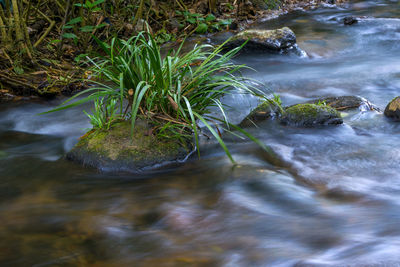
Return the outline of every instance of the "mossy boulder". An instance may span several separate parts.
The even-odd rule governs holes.
[[[286,108],[280,119],[280,122],[285,125],[296,126],[303,126],[307,127],[319,125],[334,125],[343,123],[340,113],[332,107],[326,105],[306,104],[298,104]]]
[[[365,99],[361,97],[357,96],[337,96],[335,97],[324,97],[309,101],[307,103],[317,104],[319,103],[323,103],[337,110],[346,110],[359,108],[361,106],[366,106],[366,108],[370,110],[374,109],[378,109],[375,107]]]
[[[296,44],[296,36],[292,30],[287,27],[283,27],[283,28],[272,30],[254,29],[250,29],[242,31],[235,35],[227,45],[229,48],[241,46],[245,41],[249,40],[245,46],[245,49],[258,50],[267,50],[278,51],[286,49],[291,47]]]
[[[391,100],[390,102],[386,107],[384,113],[385,116],[392,119],[396,121],[400,121],[400,97],[398,96]]]
[[[174,140],[157,137],[151,133],[151,127],[143,122],[137,122],[133,135],[132,137],[130,133],[130,122],[121,122],[116,124],[109,131],[90,131],[84,135],[71,151],[67,155],[67,159],[78,162],[86,166],[91,166],[103,171],[121,171],[138,172],[154,168],[171,163],[184,160],[193,150],[194,146],[191,140],[187,139],[183,140]]]
[[[278,107],[272,103],[268,102],[269,101],[265,101],[259,105],[254,109],[239,123],[239,127],[245,128],[246,127],[256,126],[257,123],[271,118],[278,114]]]

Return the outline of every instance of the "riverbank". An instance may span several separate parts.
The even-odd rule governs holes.
[[[88,66],[83,63],[88,55],[95,55],[99,50],[91,35],[104,39],[116,34],[122,37],[126,38],[142,30],[149,30],[160,43],[173,42],[178,42],[187,37],[195,34],[209,36],[217,32],[229,30],[233,31],[242,30],[254,23],[274,18],[300,8],[307,10],[327,3],[323,1],[286,1],[264,4],[259,1],[219,1],[211,12],[207,1],[198,1],[194,6],[182,7],[162,2],[160,6],[148,6],[149,11],[146,15],[132,21],[123,17],[129,14],[136,14],[141,10],[129,9],[124,12],[116,6],[115,15],[108,12],[104,3],[97,6],[75,9],[70,5],[66,5],[61,11],[53,12],[53,5],[47,5],[39,12],[26,17],[26,29],[25,42],[30,46],[35,42],[34,52],[27,54],[16,53],[11,47],[11,42],[2,41],[3,49],[0,50],[0,62],[3,67],[0,71],[0,102],[11,101],[28,100],[35,97],[46,98],[51,98],[62,95],[69,96],[87,87],[83,80],[91,75],[85,71]],[[34,1],[30,9],[37,10]],[[82,14],[89,16],[82,21]],[[64,17],[61,21],[56,18],[60,16]],[[334,3],[343,4],[341,0]],[[144,26],[147,21],[149,26]],[[95,26],[87,26],[91,23]],[[14,33],[10,32],[7,36]]]

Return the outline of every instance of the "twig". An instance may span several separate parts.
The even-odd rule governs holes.
[[[57,51],[57,55],[60,56],[60,52],[64,41],[63,35],[65,30],[64,26],[68,17],[70,5],[71,0],[68,0],[67,5],[65,10],[65,14],[62,23],[62,29],[60,35],[60,40],[61,40],[59,44],[58,43]]]
[[[44,39],[50,32],[54,26],[55,25],[55,21],[51,21],[50,25],[49,26],[43,34],[38,40],[38,41],[35,42],[34,47],[36,48]]]
[[[12,67],[14,64],[14,63],[10,57],[5,50],[6,49],[3,49],[1,50],[5,57],[10,61]]]
[[[0,78],[5,82],[12,85],[17,85],[27,87],[31,89],[36,90],[36,87],[28,83],[23,82],[12,78],[8,77],[8,75],[4,75],[3,73],[0,73]]]

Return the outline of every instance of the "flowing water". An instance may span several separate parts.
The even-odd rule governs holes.
[[[286,163],[284,167],[270,165],[262,150],[248,142],[237,142],[229,144],[238,163],[234,168],[220,149],[211,146],[204,151],[201,160],[194,158],[175,168],[141,175],[101,173],[64,160],[63,156],[90,125],[79,109],[42,116],[35,115],[58,103],[27,103],[0,105],[0,266],[380,266],[400,266],[400,124],[388,120],[379,112],[354,111],[343,114],[345,123],[340,126],[309,129],[285,127],[274,121],[268,121],[250,131],[265,143],[273,146]],[[284,104],[294,104],[321,96],[344,95],[360,95],[381,108],[400,92],[400,6],[398,1],[376,0],[353,2],[345,8],[329,6],[306,12],[300,11],[256,26],[261,28],[292,27],[298,37],[298,45],[309,54],[308,59],[292,55],[249,54],[240,56],[237,60],[250,65],[258,71],[247,73],[281,95]],[[230,113],[239,122],[256,103],[253,98],[237,97],[228,101],[236,107]],[[349,14],[366,17],[356,25],[344,26],[340,21]]]

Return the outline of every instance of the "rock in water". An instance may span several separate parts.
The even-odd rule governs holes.
[[[356,17],[348,16],[350,17],[346,17],[343,19],[344,25],[352,25],[358,23],[358,19]]]
[[[245,30],[235,35],[232,39],[227,45],[229,47],[237,47],[241,45],[246,41],[249,40],[245,47],[246,49],[267,50],[279,51],[285,49],[292,47],[296,44],[296,37],[294,33],[291,29],[287,27],[282,27],[284,28],[274,30],[270,30],[254,29]]]
[[[305,126],[307,127],[319,125],[334,125],[343,123],[340,113],[333,108],[325,105],[307,104],[299,104],[286,108],[284,113],[280,119],[280,122],[285,125],[296,126]]]
[[[109,131],[102,131],[88,132],[67,155],[67,159],[81,163],[86,166],[91,166],[103,171],[119,171],[138,172],[185,159],[193,150],[194,146],[191,140],[179,140],[163,139],[151,134],[151,128],[145,123],[140,121],[136,123],[133,135],[132,137],[130,133],[130,122],[122,122],[115,124]]]
[[[267,101],[265,101],[252,110],[249,115],[248,115],[242,120],[238,126],[243,128],[246,127],[256,126],[256,123],[269,119],[276,115],[279,111],[279,108],[275,105]]]
[[[385,109],[384,114],[386,117],[391,118],[396,121],[400,121],[400,97],[398,96],[391,100],[391,102],[387,105]]]
[[[369,101],[361,97],[357,96],[337,96],[333,97],[325,97],[309,101],[306,102],[309,103],[314,104],[323,103],[340,111],[359,108],[364,111],[368,111],[373,110],[379,111],[379,108],[370,103]]]

